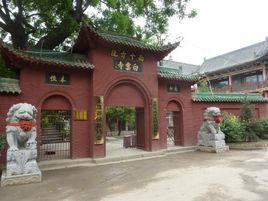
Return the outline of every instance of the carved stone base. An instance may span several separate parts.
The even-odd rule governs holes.
[[[218,153],[222,153],[223,152],[229,151],[229,146],[225,146],[218,148],[203,146],[198,146],[197,149],[198,150],[206,152]]]
[[[7,176],[6,171],[7,170],[3,170],[1,180],[1,187],[8,186],[23,184],[33,183],[37,183],[41,182],[42,178],[42,175],[40,170],[39,172],[32,174],[25,174],[21,175]]]

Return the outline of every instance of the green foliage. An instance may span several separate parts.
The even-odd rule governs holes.
[[[15,71],[12,70],[6,67],[5,63],[1,55],[0,56],[0,77],[9,78],[16,78],[16,74]]]
[[[245,128],[244,134],[243,136],[243,140],[247,142],[257,141],[259,138],[257,134],[258,132],[258,127],[254,127],[257,126],[258,126],[255,121],[248,121],[250,122],[245,121],[242,120],[243,123],[244,121]]]
[[[225,138],[226,142],[239,142],[243,141],[245,129],[245,125],[241,122],[240,118],[239,118],[234,115],[228,113],[224,113],[223,116],[223,118],[220,126],[222,131],[225,134]]]
[[[247,95],[243,101],[241,109],[241,120],[244,124],[245,126],[244,137],[243,135],[244,141],[252,142],[250,141],[257,141],[258,139],[258,134],[257,136],[258,131],[258,127],[255,126],[258,126],[256,120],[253,119],[253,113],[254,109],[253,104],[252,106],[249,100],[248,102]]]
[[[198,84],[198,92],[210,92],[210,87],[209,89],[208,83],[206,79],[204,79],[200,80],[197,84]]]
[[[8,2],[6,10],[2,1],[0,5],[3,13],[0,17],[2,21],[0,25],[2,39],[7,37],[7,32],[13,37],[21,37],[15,34],[16,30],[12,29],[17,20],[22,20],[20,28],[21,33],[25,34],[28,45],[33,46],[38,43],[45,47],[47,42],[53,43],[52,38],[60,43],[56,44],[53,48],[58,45],[63,41],[74,33],[77,32],[81,23],[89,23],[103,31],[109,31],[130,36],[134,36],[147,42],[158,43],[163,43],[163,39],[167,31],[169,17],[176,16],[181,20],[185,18],[191,18],[196,16],[197,12],[194,10],[187,11],[187,5],[190,0],[170,0],[166,1],[142,0],[108,0],[104,1],[96,0],[17,0]]]
[[[249,102],[246,96],[245,99],[243,101],[241,109],[241,119],[246,122],[250,122],[253,118],[253,111],[254,109],[250,102],[250,100]]]
[[[120,134],[125,122],[127,122],[131,125],[135,123],[135,108],[129,107],[108,107],[106,113],[107,120],[108,124],[111,124],[113,122],[117,122],[118,124],[118,135],[120,135]]]
[[[264,139],[268,139],[268,117],[263,118],[257,119],[253,121],[250,123],[250,127],[253,131],[255,135],[259,138]]]
[[[2,134],[0,134],[0,150],[1,150],[5,147],[6,143],[6,136]]]

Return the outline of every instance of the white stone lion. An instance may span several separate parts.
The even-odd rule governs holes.
[[[33,105],[26,103],[18,103],[20,104],[13,105],[9,110],[6,121],[7,121],[6,131],[7,137],[7,141],[9,146],[8,150],[13,151],[14,151],[27,148],[32,149],[36,148],[36,126],[35,128],[36,121],[35,121],[37,110]]]
[[[198,145],[201,146],[209,147],[213,147],[214,151],[218,153],[219,152],[225,151],[229,149],[225,144],[225,137],[224,133],[220,130],[220,126],[221,118],[220,120],[221,113],[220,109],[216,107],[210,107],[205,110],[204,115],[204,119],[202,124],[198,133]]]

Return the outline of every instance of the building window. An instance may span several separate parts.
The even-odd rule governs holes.
[[[219,80],[211,81],[212,88],[213,87],[218,88],[222,88],[228,86],[229,83],[227,79],[223,80]]]
[[[167,91],[170,92],[179,92],[180,90],[180,88],[178,84],[168,84],[167,87]]]

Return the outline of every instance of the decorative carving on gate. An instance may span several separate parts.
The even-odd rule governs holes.
[[[37,154],[36,141],[36,116],[37,110],[33,105],[25,103],[20,103],[12,106],[9,110],[6,121],[7,121],[6,131],[7,141],[9,147],[7,151],[7,166],[5,171],[3,171],[1,181],[1,185],[4,186],[18,184],[36,182],[41,182],[41,172],[36,161]]]
[[[103,138],[104,132],[103,126],[104,116],[104,101],[103,96],[96,96],[95,98],[94,96],[95,106],[94,118],[95,132],[95,144],[103,144],[104,142],[104,136]]]
[[[152,125],[153,135],[153,139],[159,139],[158,124],[158,100],[157,98],[153,98],[152,101]]]

